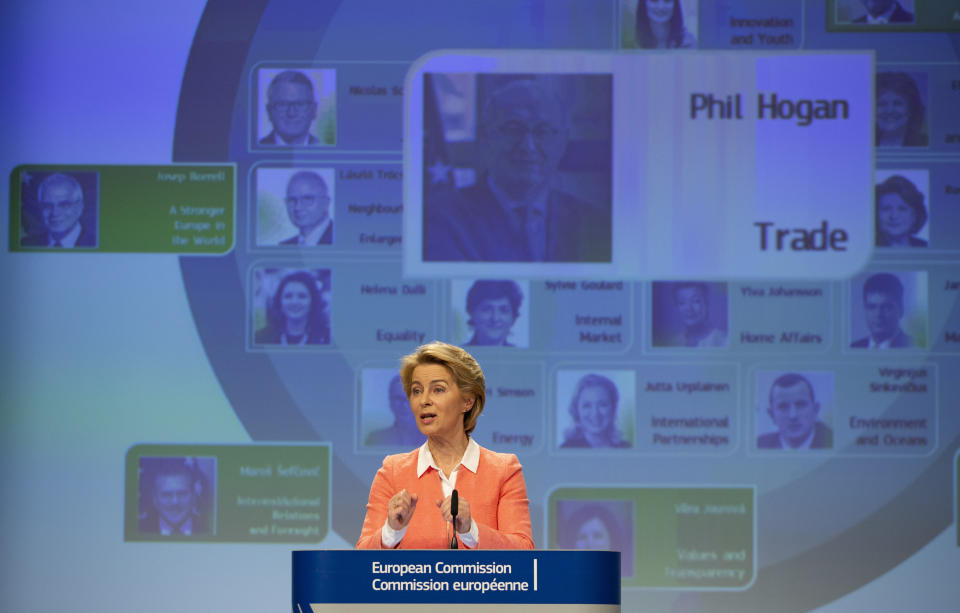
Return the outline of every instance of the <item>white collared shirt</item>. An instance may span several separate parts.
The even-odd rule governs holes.
[[[302,234],[298,234],[297,241],[297,245],[314,246],[319,244],[320,239],[332,222],[332,218],[328,217],[325,222],[315,228],[305,236]]]
[[[810,449],[812,444],[816,429],[813,428],[807,438],[799,445],[795,447],[790,445],[784,438],[782,434],[778,434],[779,441],[781,449],[793,449],[797,450],[802,449]]]
[[[71,248],[75,247],[77,241],[82,231],[82,228],[79,222],[74,225],[72,229],[59,240],[60,246],[64,248]],[[54,247],[57,241],[52,235],[48,233],[48,247]]]
[[[178,526],[173,526],[167,522],[162,517],[158,517],[158,526],[161,535],[168,536],[176,534],[180,534],[190,536],[192,535],[192,517],[187,518],[185,521]]]
[[[301,136],[291,141],[287,140],[278,133],[279,132],[274,131],[274,144],[278,145],[295,146],[301,146],[310,145],[310,133],[308,132]]]
[[[467,447],[461,460],[448,478],[436,464],[426,441],[419,449],[417,467],[417,477],[421,477],[430,468],[434,468],[440,477],[442,491],[445,498],[450,496],[456,485],[457,476],[461,467],[465,468],[476,474],[479,465],[480,449],[474,439],[470,438]],[[386,519],[381,531],[381,540],[384,547],[393,548],[399,544],[406,532],[406,527],[396,531],[389,525],[389,519]],[[477,548],[479,533],[476,522],[471,518],[471,528],[465,533],[458,533],[457,535],[463,545],[469,548]],[[421,503],[428,503],[431,501],[422,501]]]
[[[870,13],[867,13],[866,18],[868,24],[888,24],[891,17],[898,6],[898,2],[893,2],[888,10],[884,13],[874,18]]]
[[[873,338],[875,337],[869,336],[868,347],[870,349],[890,349],[891,343],[893,336],[890,337],[882,341],[878,342]]]
[[[507,214],[508,218],[512,220],[516,219],[515,212],[516,207],[521,206],[528,206],[545,218],[546,212],[547,197],[549,190],[546,188],[540,190],[535,198],[528,202],[519,201],[510,198],[506,193],[499,189],[488,175],[488,185],[496,198]]]
[[[546,226],[547,204],[549,189],[545,187],[539,191],[534,198],[529,201],[522,201],[514,200],[496,186],[488,175],[488,184],[496,199],[505,212],[512,227],[526,237],[534,261],[542,261],[546,258],[547,246]],[[518,209],[526,209],[525,221],[518,214]]]

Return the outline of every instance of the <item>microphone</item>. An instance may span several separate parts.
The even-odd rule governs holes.
[[[458,512],[458,493],[456,489],[453,489],[451,496],[451,504],[450,509],[452,517],[453,533],[450,543],[450,549],[458,549],[458,543],[456,535],[456,520]]]

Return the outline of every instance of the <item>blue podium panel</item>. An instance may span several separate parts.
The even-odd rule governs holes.
[[[431,610],[457,603],[457,611],[489,611],[509,603],[510,609],[527,612],[550,611],[614,612],[620,610],[620,553],[604,551],[570,551],[460,550],[456,551],[408,550],[340,550],[336,551],[293,551],[293,612],[299,613]]]

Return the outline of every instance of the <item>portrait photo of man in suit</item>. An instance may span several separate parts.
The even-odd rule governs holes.
[[[572,132],[571,109],[575,99],[585,98],[587,92],[609,105],[611,81],[607,75],[477,75],[475,139],[471,149],[477,177],[473,184],[445,190],[428,188],[424,195],[423,240],[423,261],[450,262],[609,262],[611,258],[611,205],[608,191],[603,202],[593,204],[560,188],[565,156],[578,159],[570,165],[582,164],[584,158],[570,153]],[[599,128],[597,132],[607,131],[591,143],[599,150],[610,146],[609,128]],[[601,156],[603,169],[590,169],[610,184],[610,158]]]
[[[303,170],[292,175],[287,184],[285,202],[287,214],[290,222],[299,229],[299,233],[280,242],[281,245],[300,245],[305,246],[328,245],[333,242],[333,221],[330,215],[331,200],[326,182],[319,173],[309,170]]]
[[[766,412],[778,431],[759,434],[757,441],[757,449],[831,449],[833,445],[833,431],[820,420],[821,406],[816,397],[814,387],[809,378],[801,374],[789,372],[777,377],[770,387]]]
[[[866,349],[899,349],[917,347],[916,341],[901,328],[901,321],[904,316],[904,286],[900,279],[892,273],[877,273],[867,278],[863,285],[862,293],[863,315],[869,334],[851,343],[851,348]]]
[[[302,248],[331,246],[335,239],[334,232],[336,189],[336,168],[301,166],[294,167],[266,164],[257,167],[253,174],[253,190],[256,214],[254,218],[256,247]]]
[[[140,500],[138,518],[138,530],[141,535],[157,535],[163,537],[188,537],[213,534],[212,502],[214,485],[211,481],[215,474],[215,458],[196,458],[174,457],[152,458],[140,458]]]
[[[78,248],[97,247],[96,198],[97,174],[89,172],[77,173],[54,172],[41,179],[35,191],[31,194],[33,179],[40,179],[40,173],[25,173],[23,184],[24,225],[28,231],[20,240],[21,247]],[[85,195],[81,180],[89,185],[90,195]]]
[[[369,447],[398,446],[406,447],[417,446],[423,443],[424,437],[417,427],[416,420],[410,408],[408,399],[404,391],[401,378],[398,374],[392,374],[387,385],[387,404],[393,421],[390,425],[372,430],[366,436],[364,446]],[[382,404],[382,398],[378,397],[369,402]],[[368,375],[372,376],[377,373],[371,370]],[[364,394],[370,391],[364,386]]]
[[[312,147],[336,144],[335,105],[335,71],[331,69],[277,69],[263,68],[258,71],[259,77],[266,84],[260,86],[260,102],[256,105],[258,115],[255,120],[258,137],[255,142],[259,147]]]

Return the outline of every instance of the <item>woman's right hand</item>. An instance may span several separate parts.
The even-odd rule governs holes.
[[[406,489],[402,489],[388,501],[388,507],[387,511],[388,523],[393,530],[401,530],[407,526],[415,510],[418,498],[417,494],[410,494]]]

